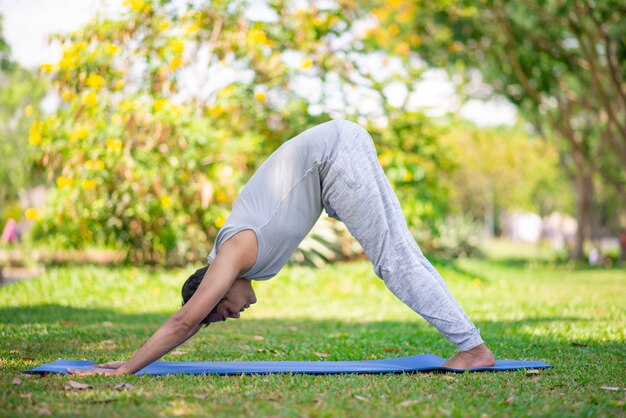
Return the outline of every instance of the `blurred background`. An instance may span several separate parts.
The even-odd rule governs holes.
[[[548,255],[558,261],[622,267],[626,245],[626,65],[626,22],[619,17],[626,11],[623,1],[532,0],[523,2],[430,0],[212,1],[127,0],[123,1],[3,0],[0,4],[0,272],[19,276],[19,268],[66,262],[129,263],[175,266],[205,259],[241,188],[254,171],[280,144],[309,127],[336,117],[354,120],[368,128],[375,142],[380,162],[399,197],[412,234],[426,253],[436,257],[479,256],[484,248],[506,248],[517,241],[519,250]],[[360,248],[341,224],[323,215],[290,262],[314,265],[363,257]]]

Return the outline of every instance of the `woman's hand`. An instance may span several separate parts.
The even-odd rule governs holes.
[[[118,369],[127,363],[125,362],[127,361],[111,361],[113,362],[108,362],[100,364],[97,365],[98,368],[113,369]]]

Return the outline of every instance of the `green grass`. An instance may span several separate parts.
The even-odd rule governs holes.
[[[241,376],[146,376],[86,377],[81,380],[93,385],[93,389],[79,392],[64,390],[69,376],[54,375],[26,377],[20,371],[59,358],[85,358],[95,361],[126,359],[179,305],[179,286],[191,270],[151,271],[136,268],[68,267],[49,269],[45,276],[0,287],[0,416],[26,416],[38,414],[100,416],[208,415],[213,416],[482,416],[626,416],[626,270],[587,269],[554,263],[547,258],[510,257],[510,252],[495,251],[489,260],[471,259],[436,264],[498,358],[541,359],[556,367],[532,376],[524,372],[464,373],[451,380],[441,373],[313,376],[299,375]],[[259,302],[240,320],[211,325],[181,347],[185,353],[165,357],[170,360],[327,360],[384,358],[425,353],[451,356],[455,348],[385,289],[366,261],[327,267],[321,270],[299,267],[286,268],[271,281],[254,283]],[[118,392],[112,388],[121,381],[131,383],[136,389]],[[620,387],[618,392],[602,390],[601,386]],[[15,376],[23,380],[21,385],[11,384]],[[419,401],[409,406],[400,406],[406,400]],[[320,359],[315,352],[329,355]]]

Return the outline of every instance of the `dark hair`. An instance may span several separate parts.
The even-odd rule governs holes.
[[[185,282],[182,287],[181,291],[182,299],[182,305],[186,304],[196,291],[200,284],[209,266],[209,264],[199,269],[190,276]],[[207,319],[202,321],[203,324],[208,325]]]

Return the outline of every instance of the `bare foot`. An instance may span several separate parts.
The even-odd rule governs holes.
[[[443,363],[442,366],[457,369],[464,369],[493,366],[495,363],[495,358],[492,352],[483,344],[482,344],[467,351],[463,351],[458,353],[452,358]]]

